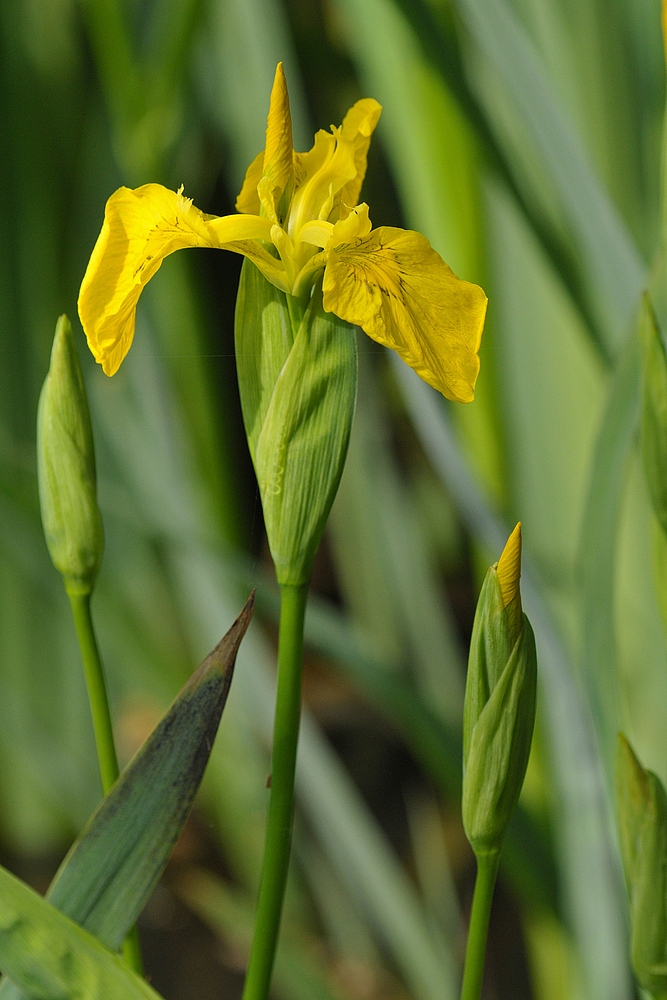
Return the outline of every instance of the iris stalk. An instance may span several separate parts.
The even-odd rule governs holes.
[[[119,776],[119,772],[105,678],[91,614],[91,594],[67,590],[74,620],[86,681],[92,717],[103,796],[107,795]],[[123,945],[123,955],[127,965],[140,975],[143,975],[143,965],[137,928],[135,925],[128,935]]]
[[[272,756],[271,787],[264,856],[254,936],[242,1000],[263,1000],[268,996],[278,936],[290,856],[294,801],[294,781],[301,706],[301,683],[304,623],[308,584],[281,586],[277,689]]]
[[[480,1000],[482,989],[489,922],[499,861],[500,852],[477,855],[477,871],[466,951],[461,1000]]]

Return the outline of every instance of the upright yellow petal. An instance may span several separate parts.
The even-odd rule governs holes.
[[[461,402],[472,401],[479,367],[478,354],[486,311],[487,299],[482,289],[458,278],[430,245],[426,238],[412,231],[382,227],[350,242],[337,244],[335,234],[327,248],[328,258],[323,281],[324,309],[361,328],[376,341],[395,350],[422,378],[449,398]]]
[[[293,175],[295,155],[293,149],[291,114],[287,86],[282,61],[277,66],[270,98],[270,104],[267,122],[265,149],[256,156],[247,169],[243,185],[236,201],[236,211],[248,214],[260,214],[261,201],[258,186],[261,179],[266,178],[270,204],[268,214],[276,221],[278,204]]]
[[[182,247],[227,246],[233,240],[267,239],[271,230],[268,220],[242,215],[218,219],[203,214],[180,192],[173,192],[157,184],[148,184],[135,190],[120,188],[108,200],[102,229],[92,254],[82,283],[78,302],[79,314],[91,351],[107,375],[115,374],[130,347],[134,336],[136,306],[142,289],[159,268],[165,257]]]
[[[292,176],[293,166],[293,153],[292,126],[288,91],[282,63],[278,63],[271,95],[266,134],[266,142],[263,166],[263,176],[269,179],[271,193],[276,207]]]
[[[519,591],[521,568],[522,535],[521,530],[521,522],[518,522],[508,539],[498,562],[496,571],[502,597],[503,606],[507,607]]]
[[[357,204],[367,167],[367,156],[371,138],[379,119],[383,107],[372,98],[366,98],[356,102],[354,106],[348,111],[343,121],[341,129],[341,135],[344,140],[352,142],[354,147],[354,160],[356,171],[356,177],[344,186],[341,192],[341,199],[340,218],[344,219],[352,208]]]

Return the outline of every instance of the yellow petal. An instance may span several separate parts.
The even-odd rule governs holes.
[[[509,537],[498,562],[496,571],[504,608],[508,606],[519,590],[519,586],[521,570],[521,557],[522,543],[521,522],[519,522]]]
[[[269,191],[272,211],[268,213],[274,216],[274,222],[278,217],[278,204],[282,195],[292,178],[293,162],[292,127],[288,91],[282,63],[278,63],[270,100],[270,106],[267,123],[265,152],[263,166],[263,176],[267,181],[267,187]]]
[[[372,134],[378,122],[382,109],[381,105],[371,97],[356,102],[346,115],[341,128],[342,139],[353,142],[356,173],[355,178],[344,186],[341,192],[341,201],[340,218],[344,219],[352,208],[357,204],[367,167],[367,156]]]
[[[339,220],[333,227],[330,239],[327,243],[326,247],[336,247],[342,244],[348,244],[360,238],[366,237],[371,233],[372,225],[369,216],[369,209],[365,202],[353,208],[344,219]]]
[[[324,309],[361,328],[376,341],[395,350],[426,381],[452,400],[471,402],[479,367],[478,353],[488,300],[482,289],[458,278],[421,234],[394,228],[382,227],[364,237],[336,246],[328,245],[328,259],[323,281]]]
[[[173,192],[157,184],[149,184],[134,190],[120,187],[107,202],[104,223],[91,257],[82,283],[78,302],[79,314],[91,351],[107,375],[115,374],[130,347],[134,335],[136,306],[142,289],[159,268],[165,257],[183,247],[228,246],[230,241],[268,239],[270,227],[268,220],[242,215],[218,219],[203,214],[180,192]],[[243,241],[232,247],[243,253]]]
[[[247,169],[243,185],[236,201],[236,208],[239,212],[259,215],[261,202],[258,192],[259,182],[265,177],[267,182],[265,186],[270,204],[268,214],[277,222],[277,207],[281,197],[293,175],[293,165],[292,126],[288,91],[282,61],[277,66],[271,94],[266,133],[265,150],[258,154]]]
[[[257,187],[263,173],[264,155],[263,149],[253,160],[247,169],[243,185],[235,204],[236,210],[241,213],[259,215],[260,211],[260,201],[257,191]]]

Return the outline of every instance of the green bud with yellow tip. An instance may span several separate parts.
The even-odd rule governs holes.
[[[37,422],[37,468],[42,521],[48,549],[53,563],[62,576],[69,594],[88,594],[92,591],[102,559],[104,543],[102,520],[97,502],[94,445],[89,411],[82,373],[69,320],[64,314],[58,319],[51,355],[50,367],[40,395]]]
[[[643,382],[641,428],[641,452],[644,471],[654,511],[663,529],[667,534],[667,355],[658,322],[649,297],[645,293],[640,318],[640,329],[643,351]]]
[[[643,768],[625,737],[619,733],[616,770],[618,823],[622,856],[630,902],[631,936],[631,960],[638,983],[646,990],[657,996],[667,995],[667,797],[662,784],[655,774]]]
[[[521,527],[518,523],[509,539],[498,563],[488,570],[480,593],[472,633],[463,715],[463,755],[464,761],[462,811],[465,833],[476,855],[500,852],[504,834],[519,797],[528,763],[535,720],[537,665],[534,635],[528,619],[522,611],[519,584],[521,561]]]

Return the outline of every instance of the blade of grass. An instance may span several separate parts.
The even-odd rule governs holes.
[[[235,949],[245,954],[249,953],[253,927],[254,907],[251,899],[236,892],[205,869],[191,869],[178,882],[178,892],[201,919]],[[336,1000],[340,995],[337,990],[332,989],[320,964],[315,958],[315,942],[306,940],[286,922],[276,956],[272,992],[280,1000]]]
[[[638,337],[632,335],[619,361],[612,383],[593,458],[591,479],[582,526],[580,560],[582,579],[582,665],[601,741],[609,784],[612,788],[616,740],[619,727],[620,696],[615,631],[608,624],[614,620],[614,600],[616,577],[616,545],[622,504],[628,479],[629,462],[639,429],[641,363]]]
[[[564,249],[555,226],[544,234],[544,205],[535,213],[520,195],[520,202],[535,230],[573,294],[574,301],[583,304],[583,316],[591,316],[605,356],[613,357],[623,339],[645,277],[645,265],[625,226],[598,177],[546,73],[535,47],[512,8],[503,0],[456,0],[456,9],[491,80],[505,88],[513,112],[520,121],[542,174],[554,188],[570,238]],[[453,56],[452,43],[418,0],[403,0],[402,4],[426,51],[434,57],[434,47],[438,46],[437,66],[459,95],[469,90],[460,75],[460,60]],[[465,109],[475,125],[482,118],[488,122],[488,131],[494,133],[497,125],[481,91],[475,100],[468,92]],[[519,176],[505,152],[505,178]],[[510,185],[516,191],[516,181]]]

